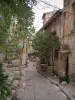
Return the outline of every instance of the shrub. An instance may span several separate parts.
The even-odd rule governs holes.
[[[50,59],[51,53],[52,51],[53,53],[53,50],[61,48],[60,47],[60,42],[58,36],[55,36],[57,35],[51,32],[49,33],[37,33],[33,41],[33,47],[36,52],[37,55],[40,59],[40,61],[46,63],[47,65]]]
[[[10,96],[11,92],[10,86],[8,82],[8,75],[4,74],[3,70],[2,69],[2,64],[0,64],[0,100],[8,100],[6,99]]]

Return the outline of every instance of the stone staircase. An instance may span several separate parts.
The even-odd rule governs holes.
[[[12,93],[12,96],[20,82],[20,74],[21,60],[19,59],[16,60],[13,60],[11,64],[4,63],[6,64],[3,65],[3,69],[5,73],[9,75],[8,81],[11,85]]]

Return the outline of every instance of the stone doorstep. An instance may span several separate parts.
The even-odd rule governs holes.
[[[54,84],[59,87],[61,91],[65,94],[68,99],[69,100],[75,100],[75,97],[71,94],[73,93],[70,93],[74,91],[69,91],[69,89],[66,89],[69,88],[71,89],[74,87],[71,88],[71,87],[63,86],[57,81],[53,79],[52,79],[49,77],[46,78],[51,81],[49,82],[52,84]],[[64,87],[68,87],[66,88]]]

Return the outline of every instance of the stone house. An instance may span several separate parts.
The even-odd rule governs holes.
[[[57,10],[46,22],[45,20],[46,12],[43,16],[43,21],[47,23],[44,23],[42,28],[38,31],[49,32],[53,32],[55,31],[57,36],[58,36],[61,43],[61,48],[56,58],[55,59],[55,54],[57,54],[57,52],[56,51],[52,51],[52,55],[50,61],[51,64],[54,69],[59,76],[59,77],[63,77],[61,78],[65,77],[67,79],[71,79],[69,80],[75,81],[75,0],[64,0],[64,6],[63,10],[61,9]]]
[[[63,20],[64,16],[63,15],[63,11],[64,10],[60,9],[58,10],[50,17],[48,21],[45,21],[46,16],[45,18],[46,15],[47,17],[46,12],[43,16],[43,20],[44,22],[42,23],[46,22],[47,23],[43,24],[43,27],[38,31],[48,32],[46,33],[55,32],[56,32],[57,37],[58,36],[61,43],[62,45],[63,43],[63,23],[64,25]],[[50,61],[50,65],[48,71],[49,69],[53,71],[57,74],[58,74],[58,54],[59,56],[58,50],[52,50]],[[50,14],[51,14],[51,13],[50,12]],[[60,68],[60,70],[61,70],[61,69]]]
[[[64,57],[63,64],[66,60],[67,64],[67,67],[66,65],[67,69],[70,79],[72,79],[72,81],[75,81],[75,0],[64,0],[64,24],[63,29],[64,27],[63,34],[64,34],[63,37],[63,43],[64,45],[68,45],[70,52],[70,53],[65,52],[65,57],[64,54],[63,55]]]
[[[43,26],[41,29],[42,30],[45,32],[45,31],[50,32],[56,32],[56,34],[59,38],[62,44],[63,42],[62,38],[63,36],[63,23],[64,25],[63,20],[64,16],[63,15],[63,11],[64,10],[60,9],[56,11],[50,18]],[[43,21],[45,20],[44,18]]]

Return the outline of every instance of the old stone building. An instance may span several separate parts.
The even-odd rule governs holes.
[[[64,15],[65,13],[64,20],[64,27],[63,25],[64,29],[64,33],[62,34],[64,34],[63,39],[63,43],[69,46],[70,52],[71,53],[67,54],[68,61],[67,62],[68,65],[67,66],[69,70],[68,69],[69,73],[70,80],[71,78],[73,82],[74,80],[75,82],[75,0],[64,0]]]
[[[57,37],[58,36],[61,43],[62,45],[63,41],[63,23],[64,25],[63,20],[64,16],[63,15],[63,11],[64,10],[60,9],[58,10],[51,16],[47,22],[45,20],[46,16],[45,18],[46,14],[43,15],[43,21],[46,22],[43,26],[39,31],[44,31],[42,32],[50,33],[51,32],[56,33]],[[50,61],[50,64],[49,69],[51,69],[52,68],[57,75],[58,73],[58,67],[59,69],[58,64],[58,54],[59,56],[58,50],[52,50]]]
[[[51,18],[50,16],[50,18],[44,25],[41,29],[42,31],[43,29],[45,33],[45,31],[48,32],[56,32],[56,34],[59,38],[62,44],[63,42],[62,38],[63,36],[63,23],[64,25],[63,20],[64,16],[63,15],[63,10],[61,9],[57,10],[52,16]],[[45,20],[44,18],[43,22]]]
[[[55,55],[57,56],[54,55],[58,53],[56,51],[52,51],[52,55],[50,61],[51,65],[55,68],[54,69],[59,76],[61,78],[65,78],[66,80],[70,79],[71,81],[75,81],[75,0],[64,0],[64,6],[63,10],[61,9],[58,10],[46,21],[45,22],[46,14],[43,15],[43,22],[44,20],[43,24],[44,23],[42,28],[38,31],[42,31],[45,32],[46,30],[47,34],[49,32],[53,32],[55,31],[57,36],[58,36],[61,43],[61,48],[58,55]]]

